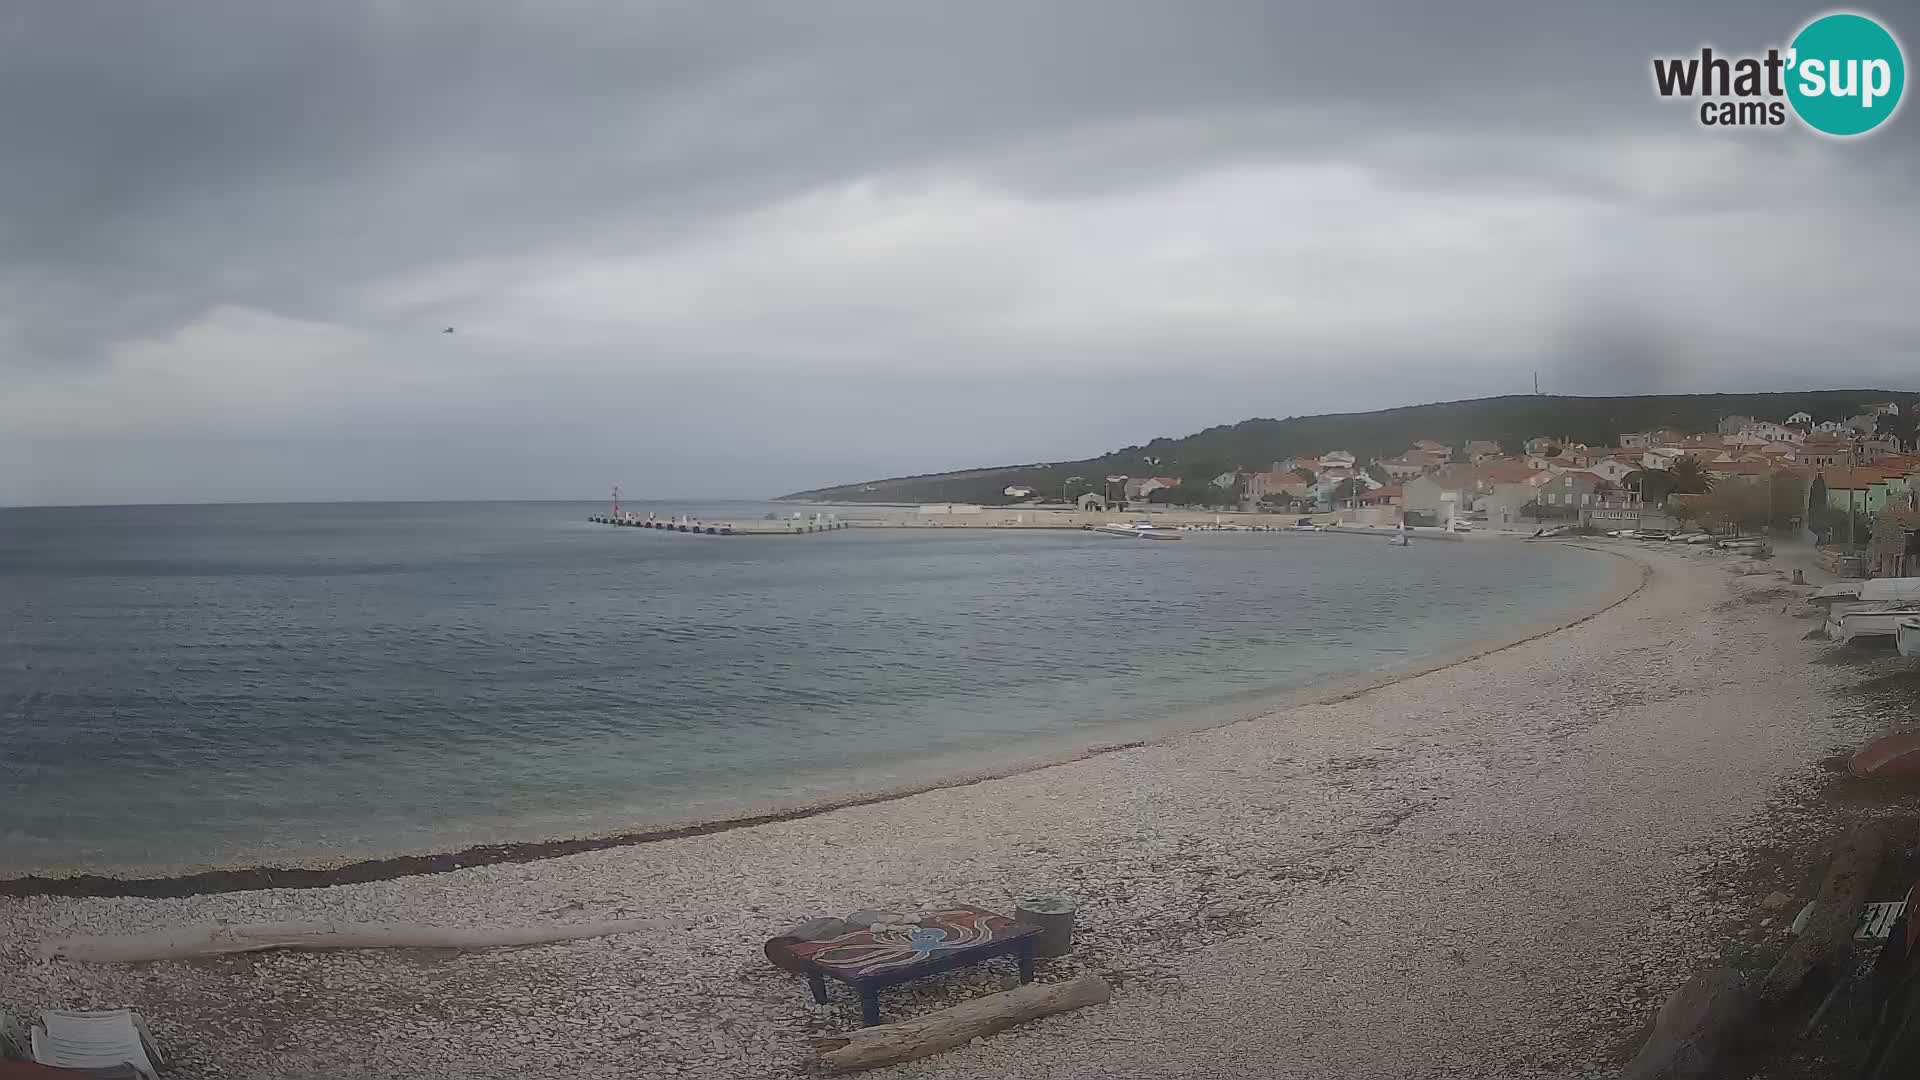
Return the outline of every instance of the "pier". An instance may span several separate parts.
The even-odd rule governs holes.
[[[593,515],[587,519],[594,523],[710,536],[807,534],[842,530],[852,527],[850,522],[833,519],[781,519],[740,522],[709,522],[683,517],[660,519],[650,516],[643,517],[629,512],[617,515],[611,514]]]
[[[619,487],[614,486],[609,512],[590,516],[587,520],[593,523],[696,535],[719,536],[754,535],[796,535],[845,530],[853,524],[830,514],[815,513],[807,518],[796,512],[787,518],[772,517],[746,522],[722,521],[703,521],[685,514],[663,519],[652,513],[644,515],[631,511],[622,511],[619,502]]]

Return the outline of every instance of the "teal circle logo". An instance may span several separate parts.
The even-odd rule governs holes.
[[[1887,120],[1898,107],[1904,87],[1904,62],[1901,50],[1893,35],[1871,18],[1851,13],[1835,13],[1813,20],[1790,43],[1787,94],[1795,113],[1812,128],[1833,136],[1853,136],[1868,132]]]

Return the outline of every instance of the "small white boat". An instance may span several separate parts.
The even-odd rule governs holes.
[[[1125,524],[1110,524],[1095,526],[1092,531],[1106,535],[1138,539],[1177,540],[1182,538],[1178,530],[1162,528],[1143,520]]]
[[[1900,655],[1912,658],[1920,658],[1920,617],[1901,618],[1897,623],[1895,632],[1897,649]]]
[[[1858,583],[1859,589],[1858,598],[1863,601],[1897,601],[1913,606],[1920,606],[1920,577],[1886,577],[1869,579]]]
[[[1905,607],[1920,608],[1920,577],[1892,577],[1886,578],[1846,580],[1822,587],[1806,599],[1808,604],[1827,608],[1829,627],[1837,625],[1837,616],[1845,612]]]
[[[1826,626],[1828,637],[1833,640],[1845,644],[1859,637],[1895,637],[1901,621],[1920,617],[1920,608],[1901,606],[1889,608],[1873,608],[1836,611],[1829,616]]]

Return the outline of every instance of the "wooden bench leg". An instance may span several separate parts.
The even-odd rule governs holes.
[[[862,1021],[863,1026],[873,1026],[880,1023],[878,995],[878,988],[864,985],[861,989]]]
[[[1035,976],[1034,968],[1035,964],[1036,940],[1031,936],[1023,940],[1017,955],[1020,979],[1023,984],[1032,982]]]
[[[807,972],[810,989],[815,1002],[819,1004],[826,1004],[828,1000],[823,975],[818,971],[811,971]]]

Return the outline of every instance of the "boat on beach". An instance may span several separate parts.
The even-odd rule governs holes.
[[[1830,639],[1845,644],[1859,637],[1897,637],[1900,624],[1920,617],[1920,608],[1904,605],[1883,608],[1857,608],[1843,611],[1835,610],[1830,614],[1826,624],[1827,635]]]
[[[1151,521],[1137,520],[1126,524],[1117,523],[1094,526],[1091,530],[1104,535],[1125,537],[1132,539],[1181,540],[1179,531],[1154,525]]]
[[[1897,649],[1900,655],[1912,658],[1920,658],[1920,617],[1901,618],[1897,623],[1895,633]]]

